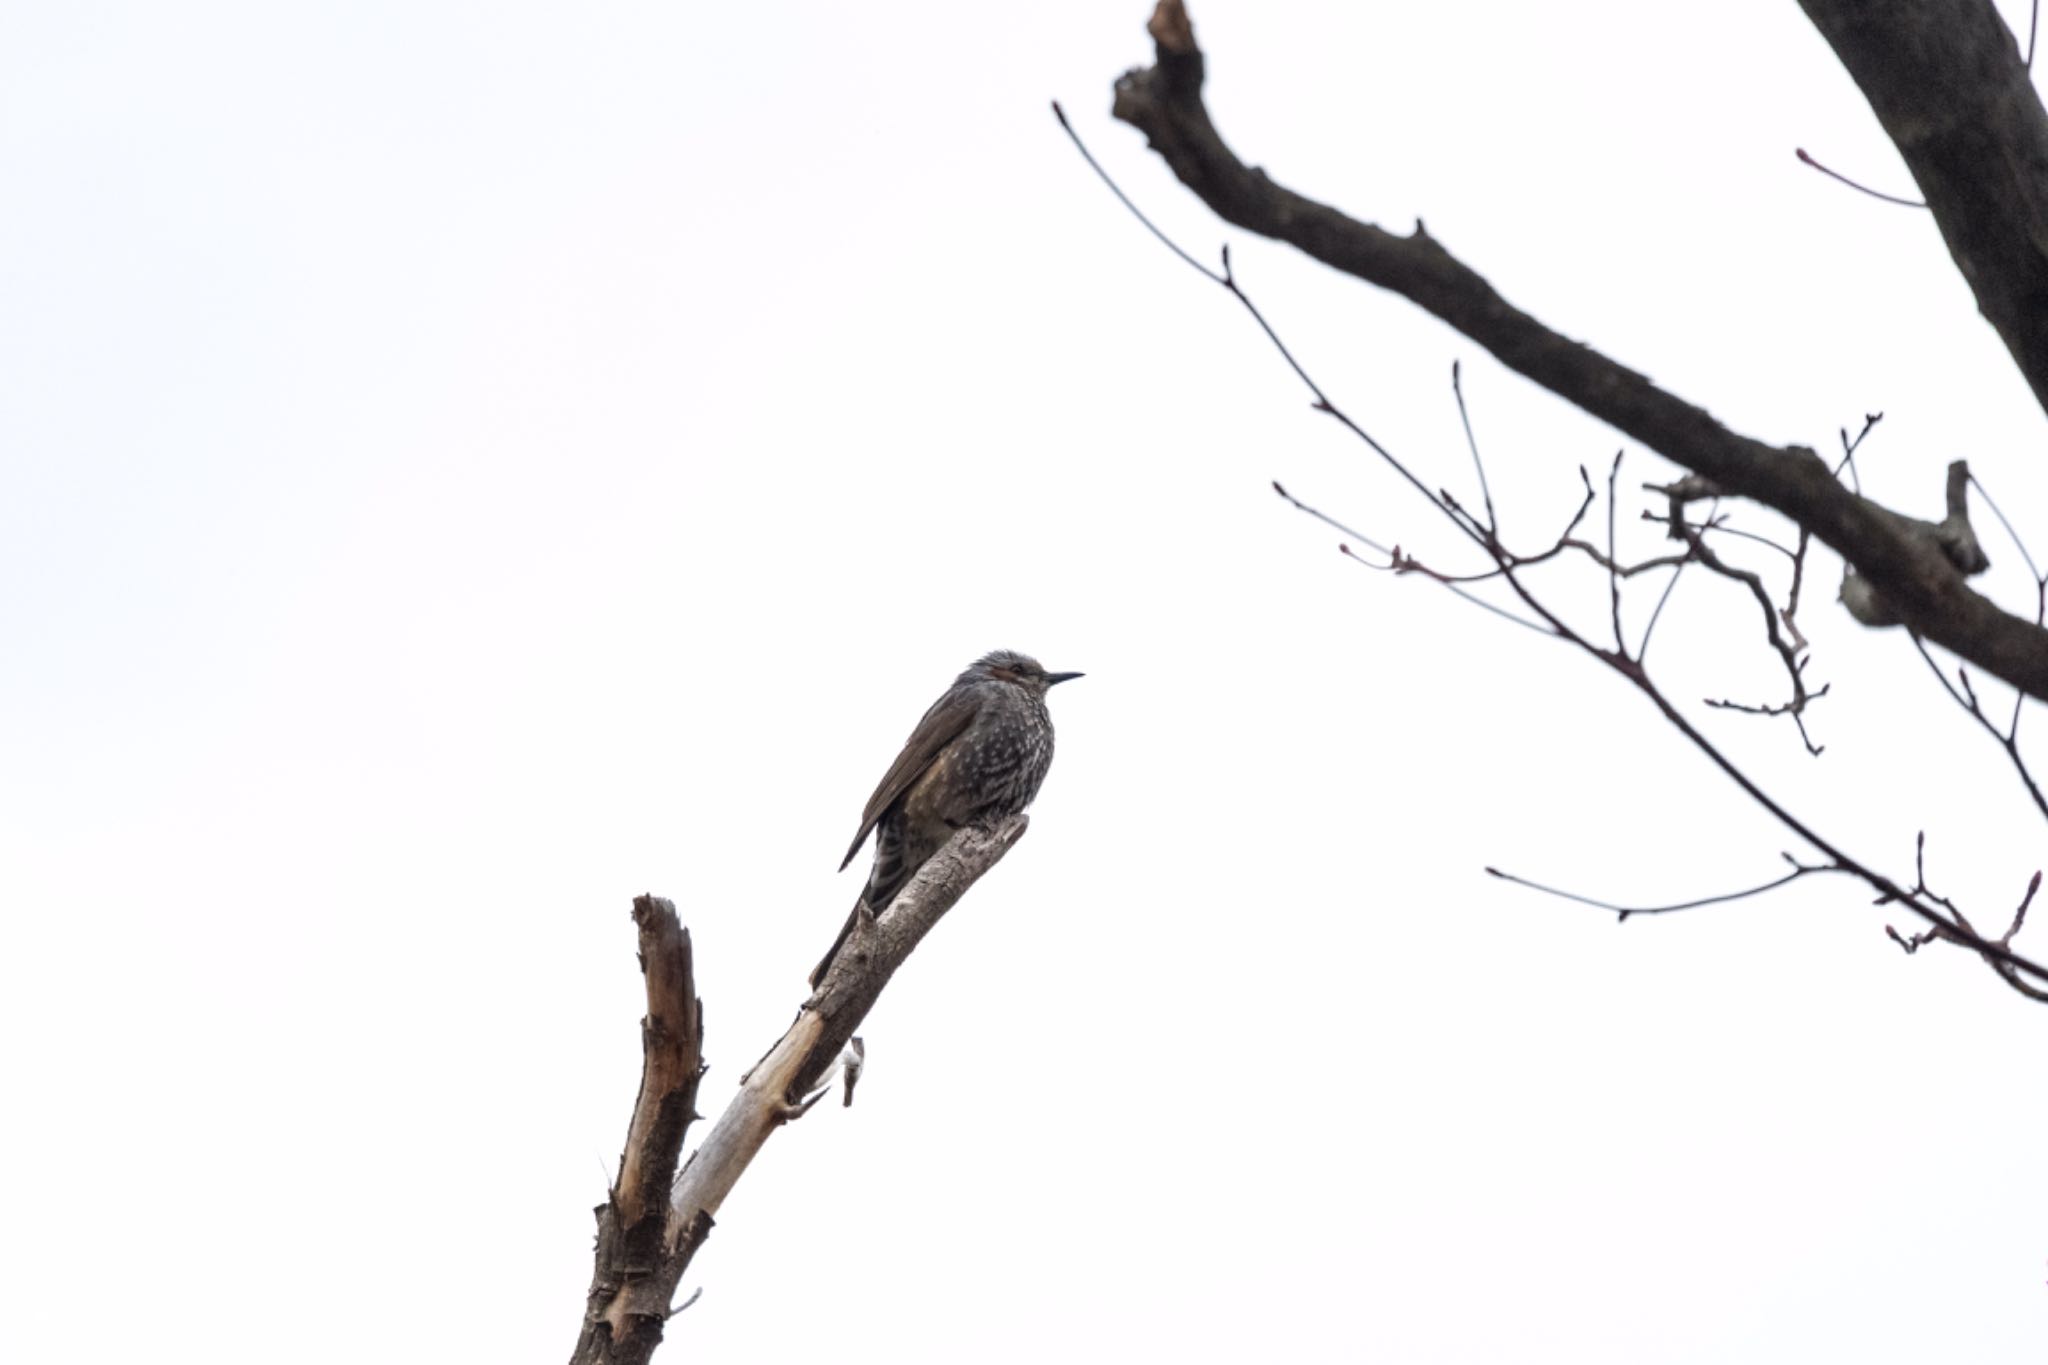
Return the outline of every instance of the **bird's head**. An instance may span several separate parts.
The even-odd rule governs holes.
[[[998,650],[985,655],[969,668],[967,677],[991,679],[1026,688],[1041,694],[1055,684],[1085,676],[1078,672],[1048,673],[1034,658],[1014,651]]]

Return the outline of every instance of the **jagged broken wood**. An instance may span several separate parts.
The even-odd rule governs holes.
[[[575,1365],[626,1365],[647,1360],[660,1340],[673,1294],[695,1242],[679,1249],[669,1234],[671,1188],[688,1125],[695,1120],[698,1083],[704,1072],[702,1006],[695,992],[691,942],[670,901],[643,894],[632,906],[649,1008],[642,1024],[643,1074],[616,1180],[596,1212],[598,1224],[594,1271],[583,1324],[572,1360]]]
[[[785,1034],[750,1072],[697,1151],[675,1171],[702,1072],[701,1010],[692,983],[689,941],[669,902],[643,896],[634,902],[650,1008],[643,1030],[643,1080],[617,1182],[598,1214],[599,1232],[595,1274],[572,1365],[644,1365],[659,1344],[683,1273],[711,1230],[718,1209],[772,1132],[815,1104],[883,988],[930,930],[1027,831],[1029,817],[1017,813],[991,825],[961,828],[920,868],[879,917],[861,920]]]

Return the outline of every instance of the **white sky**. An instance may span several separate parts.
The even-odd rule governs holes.
[[[726,1208],[666,1351],[676,1359],[893,1361],[2037,1362],[2048,1327],[2045,1018],[1955,953],[1903,958],[1849,884],[1628,926],[1486,879],[1486,863],[1624,900],[1682,899],[1769,878],[1788,843],[1614,679],[1419,582],[1363,574],[1265,487],[1274,478],[1391,542],[1443,553],[1442,530],[1306,400],[1244,318],[1125,218],[1069,149],[1046,108],[1058,96],[1129,189],[1200,254],[1228,239],[1259,302],[1356,417],[1438,482],[1469,488],[1447,371],[1459,359],[1509,527],[1540,545],[1620,442],[1414,309],[1214,222],[1106,111],[1112,77],[1150,57],[1144,0],[1009,6],[12,4],[0,8],[0,863],[5,1359],[563,1359],[576,1333],[593,1222],[639,1075],[631,894],[674,896],[695,936],[709,1029],[708,1111],[781,1029],[858,885],[834,868],[871,786],[924,706],[969,658],[1003,645],[1090,676],[1053,696],[1062,747],[1028,838],[921,951],[872,1018],[861,1099],[779,1134]],[[1894,190],[1911,185],[1856,92],[1791,3],[1358,6],[1216,0],[1195,8],[1218,123],[1242,155],[1298,188],[1404,231],[1416,217],[1515,300],[1764,439],[1819,445],[1881,408],[1865,483],[1901,510],[1937,514],[1943,465],[1962,454],[2048,549],[2041,416],[1920,214],[1874,204],[1797,165],[1794,145]],[[2013,779],[1897,637],[1848,624],[1823,554],[1802,622],[1815,644],[1817,763],[1777,724],[1715,715],[1708,726],[1803,814],[1898,876],[1925,826],[1936,885],[1999,920],[2041,858]],[[1677,697],[1776,695],[1748,602],[1689,580],[1660,631],[1658,660]],[[2021,601],[2017,556],[1992,534],[1993,586]],[[1597,621],[1604,581],[1559,587]],[[1625,486],[1669,470],[1632,449]]]

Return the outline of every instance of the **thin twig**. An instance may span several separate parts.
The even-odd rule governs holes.
[[[2009,944],[2014,936],[2023,928],[2027,912],[2041,885],[2043,876],[2042,871],[2037,869],[2033,874],[2007,931],[2001,938],[2001,942]]]
[[[2048,581],[2048,576],[2044,576],[2031,555],[2025,542],[2005,515],[1982,482],[1973,472],[1969,477],[1969,481],[1983,499],[2021,554],[2031,576],[2039,583]]]
[[[1961,689],[1952,684],[1928,651],[1919,634],[1908,631],[1908,635],[1920,655],[1953,701],[1985,730],[2005,752],[2039,812],[2048,819],[2048,797],[2036,781],[2018,746],[2016,717],[2013,725],[2002,732],[1984,712],[1964,673],[1959,668],[1958,676],[1963,685]]]
[[[1401,572],[1410,567],[1420,571],[1422,566],[1402,555],[1397,546],[1391,549],[1357,532],[1340,521],[1294,496],[1276,479],[1272,484],[1275,493],[1296,509],[1358,541],[1380,554],[1388,556],[1390,563],[1386,565],[1373,565],[1354,553],[1348,545],[1340,544],[1340,551],[1354,562],[1369,568]],[[1455,595],[1473,605],[1511,622],[1546,636],[1555,635],[1550,629],[1522,617],[1462,587],[1457,581],[1423,570],[1425,576],[1435,579]]]
[[[1315,507],[1300,500],[1291,493],[1277,480],[1272,480],[1271,485],[1276,494],[1295,508],[1352,539],[1391,559],[1396,558],[1396,551],[1384,545]]]
[[[1766,546],[1793,560],[1796,551],[1786,547],[1767,536],[1728,525],[1723,519],[1705,522],[1680,521],[1680,525],[1687,529],[1703,534],[1712,533],[1743,539]],[[1649,509],[1644,509],[1639,516],[1640,521],[1653,522],[1669,526],[1671,522],[1668,516]]]
[[[1812,874],[1847,872],[1843,867],[1799,864],[1786,854],[1786,860],[1793,863],[1793,870],[1785,875],[1766,883],[1739,891],[1670,904],[1654,906],[1624,906],[1553,887],[1489,866],[1484,869],[1487,874],[1502,880],[1550,895],[1617,914],[1620,923],[1633,916],[1669,913],[1736,901],[1763,894]]]
[[[1803,650],[1807,643],[1795,622],[1803,580],[1805,558],[1811,542],[1811,533],[1806,527],[1800,526],[1797,548],[1792,557],[1793,571],[1786,605],[1780,614],[1786,628],[1799,648]]]
[[[1090,152],[1056,100],[1051,106],[1060,124],[1079,153],[1125,207],[1174,254],[1207,279],[1227,290],[1247,311],[1288,366],[1313,395],[1312,408],[1334,418],[1372,450],[1431,504],[1443,509],[1436,495],[1397,458],[1332,402],[1234,278],[1228,246],[1222,247],[1222,273],[1210,270],[1172,240],[1137,208]],[[1483,549],[1485,537],[1453,516],[1450,520]]]
[[[1120,202],[1156,238],[1190,267],[1215,283],[1222,284],[1224,279],[1204,265],[1170,238],[1135,204],[1093,156],[1072,127],[1059,101],[1051,101],[1052,111],[1084,159]]]
[[[2036,625],[2048,623],[2048,575],[2044,575],[2034,560],[2026,543],[1981,481],[1972,473],[1968,478],[2018,550],[2035,582],[2037,600]],[[2006,742],[2016,744],[2019,725],[2027,694],[2015,688],[2013,709],[2005,733]]]
[[[1804,711],[1809,702],[1827,694],[1828,684],[1809,694],[1803,677],[1807,660],[1801,656],[1801,646],[1786,638],[1779,628],[1780,617],[1756,572],[1730,566],[1715,553],[1696,532],[1684,530],[1685,538],[1696,559],[1708,570],[1746,585],[1763,614],[1768,641],[1786,668],[1793,692],[1789,701],[1783,704],[1755,705],[1706,698],[1708,706],[1766,716],[1790,716],[1809,755],[1819,757],[1826,747],[1814,743],[1804,724]]]
[[[1666,605],[1673,593],[1686,565],[1692,561],[1688,558],[1679,563],[1666,583],[1650,616],[1636,651],[1636,658],[1639,663],[1644,661],[1654,632]]]
[[[1487,516],[1487,530],[1497,534],[1498,523],[1482,458],[1476,442],[1462,388],[1460,363],[1454,360],[1452,368],[1452,386],[1461,422],[1477,475]]]
[[[1811,156],[1802,148],[1795,148],[1795,154],[1801,162],[1847,186],[1880,201],[1911,208],[1926,209],[1927,205],[1924,201],[1909,199],[1872,189],[1828,167]]]
[[[1883,419],[1883,412],[1866,414],[1863,428],[1853,440],[1849,437],[1845,427],[1838,430],[1843,448],[1843,456],[1832,471],[1835,478],[1839,478],[1845,467],[1851,475],[1852,487],[1860,496],[1860,476],[1854,461],[1856,450],[1875,425]]]
[[[1621,598],[1620,575],[1615,571],[1616,551],[1617,485],[1624,452],[1618,450],[1610,469],[1607,485],[1608,500],[1607,515],[1607,552],[1611,626],[1617,651],[1626,656],[1626,647],[1621,618]]]

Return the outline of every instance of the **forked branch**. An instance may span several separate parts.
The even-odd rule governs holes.
[[[571,1361],[576,1365],[636,1365],[647,1360],[662,1338],[674,1292],[696,1243],[677,1250],[668,1238],[669,1194],[688,1127],[698,1116],[695,1108],[699,1081],[704,1072],[702,1007],[695,990],[691,941],[669,901],[645,895],[635,899],[633,911],[647,996],[647,1013],[642,1023],[643,1074],[616,1180],[599,1208],[595,1266],[581,1333]]]
[[[1594,350],[1559,334],[1513,305],[1417,224],[1412,234],[1397,235],[1294,192],[1238,160],[1219,135],[1201,98],[1206,66],[1182,0],[1160,0],[1148,25],[1156,46],[1156,65],[1128,72],[1116,82],[1113,115],[1141,130],[1175,174],[1223,220],[1293,245],[1321,262],[1408,298],[1480,344],[1508,366],[1730,494],[1773,508],[1839,553],[1910,629],[2034,697],[2048,699],[2048,629],[2004,610],[1968,586],[1963,573],[1919,523],[1842,487],[1817,453],[1803,446],[1775,446],[1732,432],[1707,413]],[[2038,234],[2011,237],[2020,246],[2048,238],[2047,224]],[[2048,335],[2048,310],[2036,309],[2040,330]],[[2026,245],[2046,273],[2048,259]],[[2025,297],[2048,297],[2048,284]],[[1943,207],[1930,189],[1939,220]]]
[[[747,1075],[699,1149],[677,1170],[703,1069],[701,1006],[695,997],[689,939],[669,902],[643,895],[634,907],[649,1010],[643,1025],[643,1077],[618,1178],[599,1214],[596,1266],[573,1365],[645,1365],[662,1339],[666,1322],[695,1299],[671,1307],[682,1276],[713,1227],[716,1212],[769,1136],[820,1100],[836,1069],[848,1071],[847,1103],[863,1051],[853,1035],[895,972],[942,917],[1025,834],[1029,818],[1019,813],[987,827],[963,827],[916,872],[878,918],[861,920],[786,1033]]]
[[[1513,309],[1418,230],[1410,239],[1398,239],[1271,186],[1262,174],[1242,170],[1216,137],[1198,100],[1202,61],[1179,0],[1161,0],[1151,27],[1162,58],[1154,71],[1130,74],[1118,83],[1118,115],[1154,132],[1154,142],[1192,139],[1205,144],[1194,153],[1161,148],[1176,169],[1206,199],[1214,192],[1229,202],[1233,193],[1280,196],[1287,212],[1260,228],[1303,230],[1305,220],[1363,243],[1364,258],[1347,268],[1395,288],[1418,291],[1443,307],[1425,304],[1501,354],[1486,336],[1506,317],[1508,331],[1555,362],[1623,395],[1621,412],[1654,428],[1665,418],[1693,436],[1747,448],[1741,460],[1684,460],[1695,470],[1697,487],[1666,491],[1672,497],[1672,531],[1688,548],[1677,568],[1697,562],[1749,588],[1764,610],[1768,638],[1790,671],[1795,702],[1776,710],[1787,711],[1808,701],[1799,647],[1778,630],[1781,622],[1791,629],[1806,541],[1792,554],[1795,573],[1786,608],[1776,610],[1755,575],[1730,567],[1705,547],[1701,532],[1687,525],[1678,510],[1685,501],[1736,491],[1775,507],[1772,497],[1758,494],[1789,469],[1811,470],[1848,504],[1823,500],[1819,506],[1855,506],[1858,516],[1883,521],[1893,554],[1910,544],[1912,554],[1935,556],[1954,587],[1962,591],[1960,566],[1932,523],[1914,523],[1848,492],[1812,452],[1774,452],[1726,433],[1704,413],[1657,391],[1643,379],[1554,334]],[[1608,569],[1613,647],[1596,644],[1538,596],[1523,576],[1531,563],[1564,551],[1591,502],[1591,483],[1581,471],[1589,496],[1553,550],[1535,558],[1518,555],[1503,545],[1476,443],[1472,452],[1480,475],[1485,518],[1476,517],[1447,492],[1433,488],[1333,402],[1247,294],[1231,269],[1226,247],[1221,271],[1203,265],[1150,222],[1087,149],[1057,104],[1054,111],[1081,153],[1132,213],[1180,259],[1227,292],[1246,310],[1313,396],[1312,406],[1351,432],[1493,563],[1491,570],[1472,576],[1431,571],[1397,546],[1382,552],[1395,572],[1421,572],[1470,599],[1466,584],[1493,578],[1510,588],[1527,618],[1479,598],[1471,600],[1589,653],[1640,691],[1687,741],[1779,823],[1821,856],[1818,862],[1780,880],[1779,885],[1818,870],[1854,876],[1876,891],[1880,903],[1899,904],[1926,921],[1935,934],[1978,955],[2009,984],[2029,995],[2048,988],[2048,969],[2013,952],[2009,934],[1997,940],[1977,933],[1953,906],[1930,896],[1922,885],[1909,890],[1841,848],[1770,795],[1690,721],[1655,682],[1642,660],[1649,632],[1632,654],[1621,628],[1620,584],[1624,574],[1613,547],[1613,501],[1619,466],[1609,475],[1609,532],[1607,553],[1579,546]],[[2048,650],[2041,650],[2018,675],[2034,679],[2037,696],[2048,674]],[[1243,183],[1220,190],[1204,178],[1217,171],[1220,156]],[[1290,503],[1351,534],[1335,521],[1274,486]],[[1802,530],[1829,540],[1828,527],[1795,517]],[[1569,397],[1570,393],[1505,354],[1501,357]],[[1486,319],[1452,317],[1471,305],[1489,315]],[[2048,643],[2038,624],[2009,619]],[[1955,511],[1957,478],[1951,471],[1951,513]],[[1126,99],[1136,99],[1143,108],[1134,113]],[[1759,483],[1758,470],[1773,471]],[[1580,403],[1597,413],[1600,404]],[[1224,217],[1244,221],[1219,207]]]

